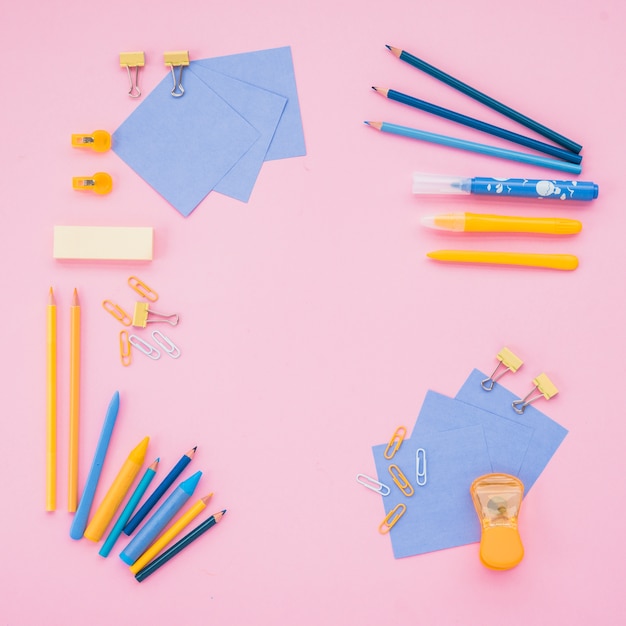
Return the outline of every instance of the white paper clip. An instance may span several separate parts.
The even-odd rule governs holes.
[[[418,448],[416,451],[416,483],[418,486],[422,486],[426,485],[427,481],[426,454],[424,448]]]
[[[151,359],[156,360],[160,358],[160,352],[146,341],[136,335],[129,335],[128,339],[129,343]]]
[[[510,371],[514,373],[522,366],[523,361],[510,350],[505,347],[497,354],[498,364],[491,375],[491,376],[483,380],[481,383],[482,388],[486,391],[491,391],[493,388],[495,383],[505,374]]]
[[[158,330],[152,331],[152,336],[156,344],[167,354],[171,357],[175,359],[179,357],[181,353],[179,348],[166,336]]]
[[[533,379],[534,389],[522,399],[512,402],[512,408],[519,414],[523,414],[527,406],[543,396],[547,401],[559,393],[556,387],[545,373],[543,373]]]
[[[357,482],[367,488],[383,496],[386,496],[390,494],[390,488],[386,485],[373,478],[370,477],[364,474],[357,474],[356,478]]]

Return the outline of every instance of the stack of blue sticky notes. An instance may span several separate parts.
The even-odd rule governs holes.
[[[522,415],[517,414],[510,405],[519,398],[497,382],[489,393],[481,387],[481,382],[489,377],[475,369],[456,396],[452,398],[431,391],[427,393],[410,437],[405,439],[391,461],[385,458],[386,444],[374,446],[373,452],[379,482],[390,487],[390,494],[382,498],[386,514],[401,502],[407,506],[406,512],[389,531],[395,558],[399,558],[480,541],[480,526],[470,495],[470,484],[479,476],[495,472],[515,475],[523,481],[526,495],[567,434],[567,430],[532,406],[528,406]],[[395,485],[389,472],[390,463],[397,465],[414,487],[414,495],[407,496]],[[427,475],[425,486],[417,485],[417,449],[425,450]]]
[[[173,84],[171,75],[167,75],[113,134],[113,150],[140,176],[184,216],[188,216],[210,192],[217,192],[244,202],[248,201],[264,161],[303,156],[306,152],[291,51],[289,47],[272,49],[193,61],[184,70],[182,76],[184,96],[176,98],[171,95]]]

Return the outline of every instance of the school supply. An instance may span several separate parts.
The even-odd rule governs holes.
[[[579,233],[582,229],[581,221],[563,218],[535,217],[508,216],[500,215],[468,213],[451,213],[432,216],[425,216],[421,218],[422,225],[430,228],[455,232],[478,232],[482,233],[489,232],[528,233],[558,235],[569,235]]]
[[[136,335],[132,334],[128,336],[128,343],[135,348],[140,352],[153,360],[158,360],[161,355],[160,351],[142,338]]]
[[[183,96],[185,91],[182,85],[182,76],[183,68],[189,66],[189,55],[188,51],[164,52],[164,63],[170,69],[173,81],[173,88],[170,92],[172,96],[177,97]],[[179,68],[178,78],[176,77],[175,68]]]
[[[137,294],[153,303],[157,301],[159,296],[157,292],[155,291],[144,282],[135,276],[130,276],[128,279],[128,284]]]
[[[85,486],[70,528],[70,538],[77,540],[82,538],[84,533],[97,486],[105,459],[114,427],[118,416],[120,398],[118,390],[116,391],[108,407],[92,463]]]
[[[226,509],[216,513],[199,525],[142,569],[135,575],[136,581],[141,582],[170,560],[177,554],[201,536],[220,521],[226,512]]]
[[[57,259],[72,260],[125,260],[148,261],[153,259],[153,227],[120,227],[98,226],[54,226],[53,258]]]
[[[418,194],[440,195],[471,194],[496,196],[501,198],[508,197],[515,197],[585,201],[597,199],[599,188],[597,184],[589,181],[505,178],[501,179],[485,177],[465,177],[414,172],[412,176],[412,193]]]
[[[46,511],[56,511],[56,474],[57,464],[56,460],[57,414],[57,315],[56,302],[52,287],[50,287],[48,301],[46,319],[47,328],[46,345],[46,466]]]
[[[520,152],[431,132],[386,122],[364,121],[367,125],[382,132],[428,142],[435,144],[456,148],[476,153],[529,164],[568,172],[580,175],[582,169],[580,165],[551,158],[528,153]]]
[[[152,560],[187,526],[205,509],[213,494],[212,493],[202,498],[170,526],[140,557],[129,569],[134,575],[142,569]]]
[[[180,348],[175,344],[165,335],[159,330],[152,331],[152,336],[153,340],[158,346],[163,351],[170,357],[175,359],[180,357],[181,353]]]
[[[511,108],[429,64],[417,57],[401,49],[387,45],[387,49],[394,55],[403,61],[439,80],[487,106],[510,118],[567,149],[577,154],[581,151],[582,146]]]
[[[524,492],[524,487],[521,481],[512,475],[492,473],[478,478],[471,485],[470,492],[481,526],[480,553],[480,560],[486,567],[496,570],[507,570],[517,565],[523,559],[524,551],[518,528],[518,518]]]
[[[384,89],[377,87],[371,87],[374,91],[387,98],[469,127],[501,138],[572,163],[580,164],[582,160],[581,156],[553,145],[542,142],[453,111],[391,89]]]
[[[81,310],[77,290],[74,288],[72,303],[70,310],[70,389],[69,434],[68,471],[68,512],[75,512],[78,504],[79,442],[80,402],[80,380],[81,374],[80,367],[81,346],[80,342],[81,334]]]
[[[139,483],[129,499],[118,519],[109,534],[99,552],[100,556],[107,557],[110,553],[122,531],[155,475],[159,464],[158,457],[147,469]]]
[[[181,457],[181,458],[174,466],[131,519],[129,521],[124,528],[124,533],[129,536],[142,521],[176,479],[191,461],[198,447],[194,447]]]
[[[521,415],[529,405],[542,397],[549,400],[557,394],[558,390],[546,374],[543,373],[533,379],[534,389],[522,399],[512,402],[512,407],[517,413]]]
[[[145,437],[130,453],[88,525],[84,534],[86,538],[96,542],[100,540],[135,479],[141,468],[148,448],[149,437]]]
[[[98,172],[90,176],[80,176],[72,178],[72,186],[74,190],[81,191],[86,191],[93,192],[99,195],[106,195],[112,191],[113,183],[112,177],[108,173],[102,172]]]
[[[362,473],[358,473],[356,477],[357,482],[367,488],[383,496],[389,495],[391,491],[389,487],[374,478]]]
[[[120,66],[127,70],[129,85],[128,95],[133,98],[137,98],[141,96],[141,92],[138,79],[139,73],[139,68],[145,66],[145,55],[143,51],[137,52],[128,52],[120,53]],[[134,69],[134,78],[131,72],[131,69]]]
[[[145,328],[148,323],[167,323],[173,326],[177,325],[179,321],[179,314],[165,314],[150,310],[147,302],[135,302],[134,312],[132,320],[132,326]]]
[[[490,376],[481,381],[481,388],[486,391],[491,391],[498,380],[508,372],[515,373],[523,365],[523,361],[518,357],[508,348],[505,347],[500,350],[496,356],[498,363],[496,367]]]
[[[154,541],[178,511],[193,494],[202,475],[200,470],[189,478],[181,482],[165,501],[149,519],[120,554],[120,558],[129,566],[133,564]]]
[[[574,270],[579,266],[577,257],[567,254],[516,253],[468,250],[439,250],[427,253],[428,257],[434,260],[443,262],[522,266],[569,271]]]
[[[106,152],[111,148],[112,142],[111,136],[109,132],[102,130],[96,130],[90,134],[71,134],[71,146],[77,148],[87,148],[97,152]]]
[[[396,453],[399,449],[406,435],[406,428],[403,426],[401,426],[396,429],[386,449],[384,454],[385,458],[389,460],[393,458]]]

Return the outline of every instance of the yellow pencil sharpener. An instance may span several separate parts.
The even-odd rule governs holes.
[[[514,567],[522,561],[524,554],[524,550],[518,529],[518,518],[524,491],[523,483],[517,478],[511,475],[499,473],[494,473],[481,476],[472,483],[470,490],[473,502],[481,524],[480,560],[486,567],[496,570],[506,570]]]

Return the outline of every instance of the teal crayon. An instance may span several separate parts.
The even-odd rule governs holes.
[[[129,500],[105,541],[99,552],[102,557],[107,557],[110,553],[125,526],[155,475],[159,462],[158,457],[148,468]]]

